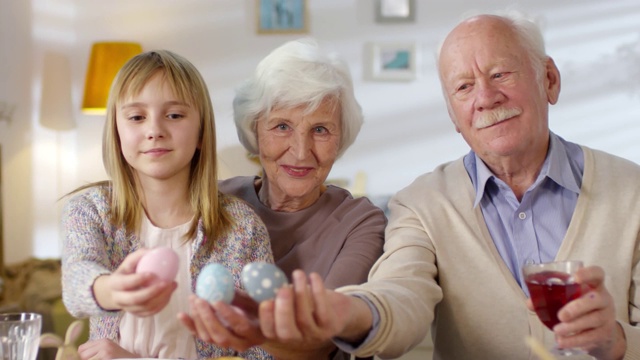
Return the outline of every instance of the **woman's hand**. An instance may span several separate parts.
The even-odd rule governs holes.
[[[597,266],[590,266],[578,270],[575,280],[589,290],[580,297],[564,306],[557,315],[562,322],[554,327],[557,342],[560,347],[567,348],[581,348],[586,350],[592,355],[599,359],[622,359],[626,350],[626,340],[622,329],[616,320],[614,302],[613,298],[604,285],[605,274],[603,269]]]
[[[108,310],[122,310],[141,317],[153,315],[157,313],[167,305],[173,292],[177,287],[177,283],[173,281],[169,282],[158,278],[152,273],[135,273],[136,266],[143,255],[147,253],[150,249],[140,249],[128,255],[116,270],[111,274],[98,277],[93,284],[93,291],[99,306]]]
[[[100,339],[98,340],[92,340],[83,344],[78,347],[78,353],[82,360],[105,360],[121,358],[139,358],[139,356],[127,351],[114,342],[108,339]]]
[[[250,301],[245,301],[237,295],[231,305],[218,302],[211,305],[195,296],[190,297],[191,315],[180,313],[177,317],[193,334],[204,341],[242,351],[252,346],[259,345],[279,359],[304,359],[326,358],[335,347],[331,340],[337,336],[349,341],[356,341],[365,337],[371,327],[372,316],[368,307],[362,300],[333,291],[325,289],[321,277],[317,274],[311,274],[308,278],[300,269],[293,272],[294,284],[280,289],[275,299],[262,302],[259,307],[259,325],[252,313],[254,309]]]
[[[206,342],[215,344],[224,347],[229,347],[239,351],[244,351],[253,346],[262,344],[265,339],[262,335],[255,314],[255,302],[237,290],[231,306],[220,301],[211,305],[205,300],[193,295],[189,298],[191,314],[179,313],[178,318],[195,336]]]

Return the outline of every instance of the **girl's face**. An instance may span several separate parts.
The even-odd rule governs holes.
[[[199,146],[200,130],[200,114],[194,107],[183,102],[174,95],[169,85],[164,80],[164,74],[160,72],[151,77],[138,94],[128,96],[116,105],[116,126],[121,145],[121,151],[127,162],[133,169],[142,183],[155,179],[163,181],[180,179],[188,181],[191,162],[196,150]]]

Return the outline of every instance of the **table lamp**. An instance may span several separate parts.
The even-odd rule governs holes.
[[[111,84],[117,73],[120,69],[129,59],[142,52],[141,44],[129,42],[98,42],[93,44],[86,75],[83,101],[82,106],[83,113],[88,114],[101,115],[106,113],[106,105]]]

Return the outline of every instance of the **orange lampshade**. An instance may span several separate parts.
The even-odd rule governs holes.
[[[93,44],[86,75],[82,111],[87,114],[104,114],[106,111],[106,105],[111,84],[117,73],[120,69],[129,59],[142,52],[141,44],[128,42],[99,42]]]

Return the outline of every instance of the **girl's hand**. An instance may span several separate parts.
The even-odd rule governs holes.
[[[177,283],[162,280],[150,273],[135,273],[136,266],[143,255],[147,253],[150,249],[140,249],[128,255],[119,267],[111,274],[98,277],[93,284],[94,294],[99,306],[108,310],[122,310],[141,317],[153,315],[157,313],[167,305],[173,292],[177,287]]]
[[[78,353],[82,360],[105,360],[121,358],[139,358],[139,356],[127,351],[114,342],[108,339],[98,339],[89,341],[83,344],[78,347]]]

